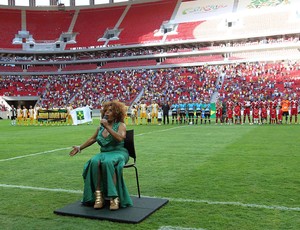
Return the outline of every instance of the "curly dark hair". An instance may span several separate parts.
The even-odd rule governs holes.
[[[119,101],[115,100],[111,101],[105,102],[103,104],[103,108],[101,112],[101,116],[103,117],[105,113],[110,106],[112,107],[113,115],[117,123],[118,122],[124,122],[124,119],[126,115],[126,109],[125,104]]]

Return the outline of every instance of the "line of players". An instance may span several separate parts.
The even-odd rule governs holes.
[[[299,101],[295,96],[292,100],[287,98],[264,101],[255,99],[251,101],[248,97],[240,101],[234,101],[230,99],[216,102],[216,124],[220,123],[233,124],[244,124],[247,118],[249,124],[282,124],[284,117],[284,122],[292,124],[292,122],[297,123],[298,121],[298,111]],[[140,117],[140,124],[161,124],[164,114],[166,114],[168,124],[169,115],[169,110],[171,110],[172,118],[172,124],[204,124],[211,123],[211,103],[207,100],[203,101],[199,99],[196,103],[191,100],[187,101],[180,101],[171,105],[161,105],[161,106],[154,101],[148,106],[143,99],[140,104],[132,107],[130,115],[133,124],[138,124],[138,113]],[[17,109],[12,106],[11,115],[12,125],[16,125],[16,119],[17,121],[17,125],[37,125],[37,109],[30,106],[29,110],[23,105],[23,109],[19,105]],[[70,108],[68,108],[68,113],[69,115]],[[68,121],[71,121],[68,115]]]
[[[216,104],[216,124],[219,122],[229,124],[242,124],[246,123],[246,118],[249,124],[283,124],[281,123],[291,124],[294,122],[296,125],[298,121],[298,111],[299,101],[296,97],[292,98],[284,97],[283,99],[279,98],[274,100],[256,100],[258,99],[250,100],[248,97],[241,101],[233,101],[229,99],[225,102],[218,101]]]
[[[130,116],[133,124],[161,124],[163,118],[164,120],[164,124],[169,124],[169,112],[171,109],[171,120],[172,124],[206,124],[206,123],[210,124],[211,122],[210,115],[211,117],[211,104],[207,101],[204,102],[200,100],[196,102],[191,101],[193,100],[185,101],[180,101],[171,105],[167,102],[164,102],[160,105],[154,101],[148,106],[143,99],[140,104],[132,106]]]
[[[38,116],[39,112],[38,112],[40,108],[38,107],[32,108],[34,107],[32,105],[30,105],[28,110],[24,104],[22,108],[20,105],[16,108],[15,109],[14,105],[11,105],[11,125],[15,126],[16,125],[38,125],[38,124],[42,125],[43,123],[42,121],[42,123],[38,121]],[[70,107],[69,105],[67,108],[67,118],[65,124],[70,125],[72,124],[72,118],[70,114],[70,112],[72,109],[71,105]],[[61,122],[60,122],[58,123],[63,123]]]
[[[177,124],[208,124],[206,123],[211,124],[211,103],[207,100],[199,100],[195,102],[191,100],[184,102],[185,101],[180,101],[177,103],[172,104],[171,108],[172,118],[172,124],[176,123]]]
[[[24,105],[22,109],[19,105],[16,109],[13,104],[12,106],[11,104],[11,125],[35,125],[36,123],[36,118],[35,120],[36,115],[36,111],[30,104],[30,106],[28,110]]]
[[[131,124],[137,125],[138,124],[142,125],[143,124],[161,124],[163,114],[158,104],[153,100],[151,104],[152,105],[147,105],[145,101],[141,100],[140,104],[133,105],[130,112],[128,112],[129,115],[131,119]],[[126,122],[127,124],[128,122],[128,117],[127,115]]]
[[[298,112],[299,100],[295,97],[291,98],[285,97],[282,99],[280,98],[272,100],[261,100],[245,98],[239,101],[234,101],[230,99],[216,102],[216,119],[215,123],[236,124],[245,124],[247,119],[248,124],[267,124],[298,123]],[[172,124],[211,124],[211,103],[207,100],[199,100],[195,102],[191,100],[187,101],[180,101],[169,106],[170,111],[171,109],[172,119]],[[162,117],[164,116],[162,110],[163,110],[162,106],[153,101],[151,105],[147,105],[143,99],[140,104],[133,107],[130,115],[132,120],[132,124],[161,124]],[[137,118],[139,114],[140,120]]]

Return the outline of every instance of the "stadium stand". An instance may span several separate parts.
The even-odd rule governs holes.
[[[106,30],[114,28],[125,9],[124,5],[119,7],[108,7],[96,9],[81,9],[79,10],[77,19],[72,32],[77,33],[76,38],[76,44],[72,44],[68,45],[69,48],[74,47],[88,47],[92,46],[103,45],[106,41],[97,41],[102,38]]]
[[[119,44],[125,45],[128,44],[137,44],[151,42],[161,42],[162,36],[155,37],[154,32],[159,29],[164,21],[168,21],[171,17],[177,1],[167,0],[163,1],[141,4],[131,5],[125,17],[120,24],[121,33],[120,33],[118,41],[110,41],[108,45]]]
[[[0,87],[0,95],[7,96],[41,96],[45,90],[45,87],[47,83],[47,78],[42,76],[34,77],[12,76],[1,76]]]
[[[236,14],[234,18],[224,14],[216,18],[212,9],[208,12],[207,17],[189,21],[178,18],[182,4],[193,4],[194,1],[167,0],[142,3],[125,3],[116,5],[72,8],[63,11],[55,10],[42,10],[27,8],[21,10],[9,9],[0,9],[0,28],[5,31],[9,24],[8,32],[0,38],[0,65],[1,81],[0,96],[40,96],[39,104],[46,107],[61,106],[71,103],[77,106],[88,104],[95,108],[100,108],[102,101],[117,98],[130,105],[141,96],[149,103],[154,99],[158,101],[163,97],[171,101],[204,99],[215,100],[213,95],[223,98],[243,98],[251,92],[256,98],[269,98],[285,95],[300,95],[299,63],[299,32],[300,19],[285,8],[274,11],[270,10],[261,20],[262,11],[254,11],[245,15],[245,7],[240,3],[233,6],[229,4],[225,12],[230,14],[234,8]],[[27,51],[16,45],[12,45],[13,39],[20,29],[29,31],[35,39],[45,43],[57,40],[63,32],[75,33],[75,44],[67,44],[66,50],[55,52],[35,50]],[[166,25],[173,26],[170,31],[164,31]],[[108,34],[110,29],[117,33],[112,37]],[[230,1],[222,0],[224,6]]]
[[[45,65],[39,66],[41,65],[32,65],[34,66],[29,66],[27,70],[27,72],[40,72],[38,73],[45,72],[54,72],[58,71],[58,68],[55,66]]]
[[[8,65],[0,65],[0,71],[3,72],[21,72],[23,71],[21,67],[20,66]]]
[[[20,45],[13,45],[12,42],[16,34],[22,29],[21,24],[21,10],[7,9],[1,9],[0,7],[0,31],[5,31],[5,33],[1,33],[0,40],[0,47],[3,48],[16,48],[16,47],[20,48]]]
[[[61,33],[68,31],[70,25],[74,14],[74,10],[66,11],[52,11],[26,10],[26,27],[35,40],[44,41],[56,41],[60,37]]]

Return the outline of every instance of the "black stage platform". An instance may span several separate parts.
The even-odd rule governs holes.
[[[89,218],[93,219],[106,220],[118,222],[129,223],[138,223],[142,221],[164,205],[168,203],[167,199],[156,198],[144,197],[139,198],[134,196],[132,196],[133,203],[132,207],[125,208],[121,208],[115,211],[110,211],[108,202],[103,209],[99,209],[97,210],[92,207],[83,206],[80,201],[70,204],[60,209],[54,211],[55,214],[72,216]]]

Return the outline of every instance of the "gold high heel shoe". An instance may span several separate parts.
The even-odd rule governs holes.
[[[113,199],[110,199],[110,210],[118,210],[119,208],[119,204],[120,202],[118,197],[117,197]]]
[[[100,190],[96,190],[98,191],[95,191],[95,196],[96,200],[95,198],[94,208],[97,209],[101,209],[104,205],[104,199]]]

